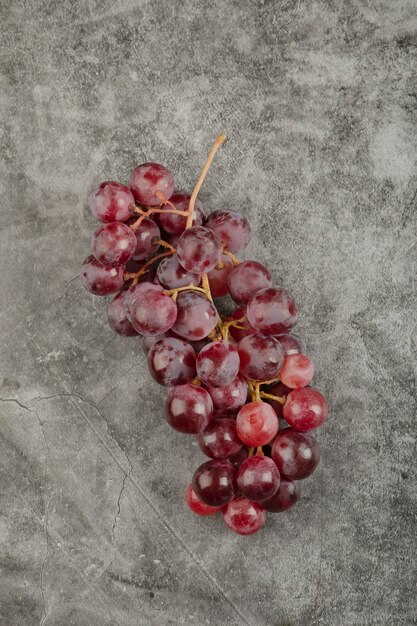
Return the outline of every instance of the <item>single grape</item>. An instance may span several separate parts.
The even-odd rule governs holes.
[[[223,387],[212,387],[208,386],[207,389],[213,401],[213,405],[217,411],[222,411],[231,412],[239,409],[246,403],[248,392],[248,388],[245,379],[239,374],[230,384]]]
[[[172,328],[177,318],[177,308],[175,303],[169,296],[165,294],[161,286],[150,283],[143,283],[135,287],[143,287],[143,290],[136,290],[136,298],[129,297],[129,290],[125,302],[129,305],[130,319],[132,324],[137,331],[146,336],[152,336],[159,335],[166,332]]]
[[[228,276],[230,272],[233,268],[233,263],[229,256],[223,254],[220,259],[223,263],[223,267],[219,269],[216,267],[211,270],[208,274],[208,278],[210,289],[212,296],[216,298],[221,297],[227,295],[229,291],[228,284]]]
[[[253,329],[247,321],[238,323],[239,328],[232,326],[229,327],[229,331],[231,336],[238,342],[245,337],[249,335],[255,334],[256,331]],[[234,311],[230,317],[230,319],[239,320],[243,318],[246,314],[246,307],[240,307]]]
[[[174,190],[174,183],[172,175],[167,168],[162,165],[155,163],[145,163],[135,168],[130,175],[130,188],[137,202],[143,205],[148,206],[161,205],[163,201],[154,194],[161,192],[166,199],[170,199]]]
[[[303,432],[298,432],[290,428],[286,428],[277,435],[272,447],[272,457],[282,476],[291,480],[298,480],[306,478],[313,473],[319,463],[320,453],[318,444],[312,436]]]
[[[288,387],[295,389],[304,387],[310,383],[314,374],[314,366],[308,357],[302,354],[294,354],[285,357],[280,373],[281,381]]]
[[[305,347],[304,343],[301,338],[297,335],[292,333],[287,334],[275,336],[283,348],[284,356],[292,355],[301,353],[305,354]]]
[[[236,488],[236,469],[226,460],[215,459],[207,462],[200,465],[194,473],[192,481],[192,487],[198,498],[210,506],[221,506],[227,503],[234,497]]]
[[[131,323],[127,318],[124,303],[126,291],[122,291],[110,302],[107,305],[107,315],[109,324],[113,331],[122,336],[137,336],[138,332],[134,328]]]
[[[298,501],[300,494],[300,484],[296,481],[281,479],[280,487],[274,496],[271,498],[262,502],[262,506],[269,512],[282,512],[289,509]]]
[[[247,404],[242,407],[237,415],[236,424],[239,437],[244,444],[251,447],[256,447],[266,445],[274,438],[278,431],[279,425],[277,416],[271,406],[263,402],[255,401]]]
[[[114,267],[107,267],[98,262],[94,256],[90,254],[84,261],[81,267],[80,275],[83,286],[90,292],[96,295],[103,296],[112,294],[122,289],[124,284],[124,271],[122,266]]]
[[[222,511],[223,507],[222,506],[214,507],[208,505],[199,499],[192,488],[192,485],[190,484],[187,489],[185,496],[186,501],[190,509],[195,513],[202,516],[212,515]]]
[[[92,251],[97,260],[103,265],[113,267],[120,265],[125,265],[132,257],[134,253],[136,245],[136,239],[134,233],[126,224],[119,222],[106,223],[92,235]]]
[[[212,401],[207,391],[200,387],[188,383],[181,385],[172,387],[169,392],[165,407],[165,418],[169,425],[174,429],[180,432],[188,434],[196,434],[200,433],[206,428],[213,416],[213,406]]]
[[[240,359],[240,373],[247,379],[260,381],[269,380],[277,377],[283,362],[283,353],[281,345],[275,338],[257,333],[244,337],[238,344],[237,349]]]
[[[319,427],[323,424],[328,415],[328,405],[325,399],[320,392],[315,389],[306,387],[307,388],[296,389],[292,391],[287,397],[286,403],[283,408],[283,416],[289,425],[298,431],[309,431]]]
[[[252,502],[246,498],[235,498],[228,503],[223,512],[224,521],[229,528],[234,532],[240,535],[250,535],[259,531],[265,523],[266,519],[266,514],[261,504],[256,502]]]
[[[224,459],[236,455],[241,449],[243,445],[238,436],[236,428],[236,420],[226,417],[218,417],[211,420],[206,428],[198,437],[198,442],[201,449],[205,455],[213,459],[217,458]]]
[[[159,250],[159,244],[154,242],[161,238],[160,229],[153,219],[146,217],[143,220],[134,232],[136,240],[135,245],[135,250],[133,255],[133,259],[138,260],[144,260],[154,255]]]
[[[151,374],[155,381],[161,385],[171,387],[190,382],[196,377],[196,356],[192,347],[183,340],[175,338],[166,338],[160,340],[150,348],[147,359],[148,367]]]
[[[171,207],[167,205],[163,207],[168,212],[159,214],[160,224],[165,231],[171,235],[180,235],[184,232],[186,225],[187,217],[171,213],[169,213]],[[173,195],[170,198],[170,202],[175,206],[178,211],[189,211],[189,203],[191,196],[182,192],[175,191]],[[192,226],[203,225],[205,221],[205,212],[202,203],[198,200],[195,201],[193,220]]]
[[[278,490],[280,483],[280,473],[276,465],[272,459],[261,455],[256,455],[248,458],[241,464],[237,474],[237,486],[241,493],[250,500],[258,502],[265,500],[273,496]]]
[[[99,221],[106,222],[126,222],[131,216],[128,206],[136,204],[134,198],[129,188],[117,182],[111,181],[106,181],[101,183],[91,192],[89,200],[90,207],[93,214]]]
[[[232,383],[238,374],[240,362],[238,353],[235,347],[228,342],[224,341],[215,341],[204,347],[200,352],[197,359],[197,374],[203,384],[212,387],[223,387]]]
[[[246,305],[256,293],[266,287],[272,286],[272,276],[266,267],[255,261],[243,261],[229,273],[228,280],[229,291],[232,298],[238,305]]]
[[[201,279],[200,275],[188,272],[180,265],[177,255],[173,254],[172,256],[163,259],[159,265],[157,271],[157,278],[160,284],[166,289],[173,289],[190,285],[198,286]]]
[[[275,396],[282,397],[286,398],[287,396],[292,390],[281,382],[279,382],[267,392]],[[277,401],[269,399],[265,399],[264,401],[271,405],[274,410],[279,418],[283,418],[283,405]]]
[[[174,336],[174,334],[170,330],[160,335],[152,336],[146,336],[142,337],[142,348],[145,355],[147,355],[152,347],[159,341],[165,338]]]
[[[195,226],[186,230],[180,237],[177,247],[178,260],[187,271],[198,274],[212,270],[217,264],[221,256],[221,242],[214,232],[202,226]]]
[[[298,319],[298,309],[292,296],[286,290],[271,287],[263,289],[253,296],[247,306],[247,317],[250,324],[259,332],[270,335],[277,335],[288,332],[296,323]]]
[[[180,336],[191,341],[196,341],[207,337],[211,331],[215,328],[218,320],[218,315],[214,306],[205,295],[199,292],[191,291],[184,291],[179,294],[176,301],[178,312],[176,323],[173,327],[173,331]]]
[[[218,210],[210,214],[205,225],[216,233],[222,243],[225,243],[228,250],[233,253],[239,252],[245,248],[249,242],[251,229],[248,221],[245,216],[238,212],[230,210],[226,210],[222,211]]]
[[[237,469],[238,469],[246,458],[248,458],[248,450],[246,446],[242,446],[241,450],[237,453],[232,456],[228,457],[228,461]]]

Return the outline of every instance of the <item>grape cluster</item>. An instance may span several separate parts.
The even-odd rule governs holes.
[[[116,182],[102,182],[90,195],[92,213],[102,224],[92,237],[92,253],[82,264],[81,277],[85,289],[98,296],[116,295],[107,305],[108,324],[119,335],[141,337],[150,373],[157,383],[167,388],[165,419],[174,430],[196,437],[201,450],[209,459],[196,469],[186,493],[186,502],[191,510],[201,516],[221,512],[228,527],[237,534],[248,535],[256,532],[265,524],[266,512],[282,512],[293,506],[300,496],[299,481],[311,475],[320,460],[319,446],[309,432],[322,425],[328,414],[327,402],[320,392],[310,386],[315,367],[306,355],[301,339],[292,332],[298,318],[298,308],[290,292],[273,285],[273,279],[267,268],[255,261],[239,262],[235,255],[247,246],[250,236],[250,224],[240,212],[220,209],[206,217],[204,207],[196,198],[215,153],[226,138],[223,134],[215,142],[192,195],[176,191],[171,173],[161,164],[145,163],[133,169],[128,187]],[[228,318],[219,314],[215,299],[228,294],[237,306]],[[287,423],[281,430],[279,419]]]

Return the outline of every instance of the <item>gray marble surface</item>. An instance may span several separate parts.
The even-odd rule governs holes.
[[[213,625],[328,626],[417,624],[415,419],[417,138],[417,8],[414,0],[235,1],[45,0],[3,0],[0,4],[1,151],[0,412],[0,624],[18,626]],[[192,471],[203,459],[196,444],[169,429],[162,418],[164,391],[150,380],[138,342],[117,337],[107,327],[103,300],[84,291],[77,276],[95,223],[85,203],[88,190],[101,179],[126,180],[132,167],[146,160],[158,160],[173,169],[179,187],[191,190],[214,137],[221,131],[229,134],[200,194],[208,209],[239,208],[251,219],[254,235],[245,255],[269,265],[277,283],[293,291],[302,312],[299,330],[316,365],[315,383],[329,398],[332,416],[318,434],[323,456],[317,473],[305,482],[301,502],[289,513],[270,517],[263,532],[246,539],[229,533],[220,519],[201,520],[187,512],[182,497]]]

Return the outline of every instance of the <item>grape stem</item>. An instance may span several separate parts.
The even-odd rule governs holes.
[[[223,246],[223,254],[227,255],[232,261],[234,267],[238,266],[240,263],[239,259],[229,251],[227,250],[225,246]]]
[[[261,391],[259,395],[260,395],[261,398],[265,398],[276,401],[283,405],[285,404],[287,398],[278,396],[264,392]]]
[[[208,298],[210,296],[209,295],[204,287],[197,287],[192,284],[186,286],[164,291],[164,294],[167,295],[171,296],[174,301],[176,301],[179,292],[191,290],[200,292],[204,293]]]
[[[248,450],[248,457],[249,459],[252,455],[253,456],[255,449],[254,447],[249,447]]]
[[[140,214],[140,217],[134,223],[129,226],[133,231],[137,230],[144,219],[156,213],[167,213],[179,215],[186,217],[190,216],[189,215],[189,211],[181,211],[174,209],[162,209],[158,207],[150,207],[146,212],[141,209],[135,206],[135,213]]]
[[[132,287],[138,283],[140,277],[147,272],[150,266],[156,261],[160,259],[172,255],[175,251],[175,247],[173,249],[163,253],[159,254],[147,261],[143,267],[137,272],[124,272],[124,281],[132,279]]]
[[[256,453],[254,453],[258,456],[264,456],[264,454],[262,446],[258,446],[256,450]]]
[[[238,325],[241,323],[246,321],[246,316],[245,316],[241,318],[240,319],[227,321],[222,323],[222,333],[224,341],[227,341],[229,336],[229,330],[230,326],[232,326],[236,328],[244,328]]]
[[[159,239],[154,239],[153,242],[156,246],[157,243],[158,245],[163,247],[166,248],[174,253],[176,252],[176,248],[169,243],[163,240]]]
[[[197,196],[200,189],[202,185],[213,160],[216,153],[219,147],[226,141],[227,137],[225,134],[220,134],[216,139],[210,152],[208,156],[205,164],[202,170],[199,178],[195,186],[190,199],[188,210],[188,214],[186,226],[186,230],[192,226],[194,209]]]

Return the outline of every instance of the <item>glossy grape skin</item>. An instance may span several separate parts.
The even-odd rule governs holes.
[[[229,293],[228,282],[228,276],[230,272],[233,268],[233,263],[229,256],[223,254],[220,259],[224,265],[224,267],[217,269],[216,267],[211,270],[208,274],[208,279],[211,293],[214,298],[225,296]]]
[[[190,483],[186,491],[185,497],[187,504],[191,511],[199,515],[204,516],[213,515],[223,510],[223,506],[215,507],[209,506],[199,499],[192,488],[192,486]]]
[[[153,345],[148,352],[147,361],[149,370],[154,380],[161,385],[171,387],[190,382],[196,377],[196,356],[192,347],[186,342],[180,339],[174,338],[164,338]]]
[[[275,495],[271,498],[262,502],[262,505],[266,511],[274,513],[286,511],[292,507],[298,500],[300,496],[300,486],[299,482],[285,479],[282,478],[279,488]]]
[[[121,290],[124,284],[124,271],[122,266],[114,267],[106,267],[99,263],[93,255],[89,255],[84,261],[81,267],[80,275],[83,286],[91,293],[95,295],[104,296],[109,295]]]
[[[180,432],[188,434],[199,434],[206,428],[213,416],[213,406],[212,401],[207,391],[200,387],[189,383],[177,386],[171,388],[168,395],[165,406],[165,419],[172,428]]]
[[[213,401],[214,408],[218,411],[222,411],[231,412],[239,409],[246,403],[248,392],[248,388],[245,379],[239,374],[230,384],[223,387],[212,387],[208,386],[207,389]]]
[[[263,289],[253,296],[247,306],[247,318],[250,324],[259,332],[270,335],[277,335],[285,333],[292,329],[297,322],[298,318],[298,309],[292,296],[286,290],[271,287]]]
[[[255,329],[253,329],[247,321],[239,322],[238,326],[243,328],[239,328],[232,326],[229,327],[229,332],[232,337],[238,342],[245,337],[256,333]],[[239,320],[243,318],[246,314],[246,307],[240,307],[234,311],[230,317],[231,319],[235,320]]]
[[[202,348],[197,359],[197,374],[203,384],[212,387],[223,387],[232,383],[238,374],[240,362],[238,353],[235,347],[228,342],[224,341],[215,341]]]
[[[238,343],[237,350],[239,354],[240,362],[240,372],[246,379],[257,380],[257,381],[270,380],[277,377],[283,363],[283,354],[282,347],[275,338],[256,333],[245,337]]]
[[[261,504],[251,501],[246,498],[235,498],[224,508],[223,513],[224,520],[229,529],[238,534],[246,536],[257,532],[264,526],[266,519],[266,514]]]
[[[274,438],[278,431],[279,425],[277,416],[271,406],[263,402],[256,401],[247,404],[242,407],[237,415],[236,424],[239,437],[244,444],[251,447],[256,447],[266,445]]]
[[[192,481],[192,487],[198,498],[210,506],[221,506],[227,503],[234,497],[236,489],[236,469],[226,460],[215,459],[207,462],[200,465],[194,473]]]
[[[136,239],[134,233],[126,224],[119,222],[106,223],[92,235],[92,250],[95,257],[102,265],[113,267],[120,265],[125,265],[133,256],[136,245]]]
[[[239,305],[246,305],[256,293],[266,287],[272,286],[272,276],[266,267],[255,261],[243,261],[228,274],[228,285],[230,294],[233,300]]]
[[[286,398],[287,396],[292,390],[281,382],[279,382],[270,389],[268,391],[269,394],[277,396]],[[283,418],[283,405],[277,401],[269,399],[265,399],[265,403],[266,402],[271,405],[274,410],[279,418]]]
[[[296,431],[291,428],[288,428],[281,431],[277,436],[273,444],[271,453],[272,457],[282,476],[290,480],[298,480],[306,478],[314,472],[320,460],[320,452],[318,444],[312,436],[306,433]]]
[[[196,226],[188,229],[182,234],[178,242],[177,249],[178,260],[187,271],[198,274],[211,271],[217,264],[221,256],[221,242],[214,232],[202,226]]]
[[[292,355],[301,353],[305,354],[305,346],[303,341],[298,335],[291,333],[275,336],[283,348],[284,356]]]
[[[240,492],[251,501],[260,502],[273,496],[278,490],[280,483],[280,473],[276,465],[272,459],[261,455],[257,455],[247,458],[241,465],[237,474],[237,485]]]
[[[184,232],[186,225],[187,217],[171,213],[169,211],[171,207],[167,205],[163,207],[168,212],[159,214],[159,220],[162,227],[165,231],[171,235],[180,235]],[[179,211],[188,211],[189,207],[189,203],[191,196],[182,192],[175,191],[173,195],[171,196],[170,201]],[[205,211],[202,203],[197,199],[194,207],[193,226],[199,225],[203,225],[205,221]]]
[[[233,253],[237,253],[245,248],[249,242],[251,229],[248,221],[245,216],[238,212],[230,210],[219,210],[210,214],[205,225],[216,233],[222,243],[225,243],[228,250]]]
[[[135,329],[144,336],[152,336],[159,335],[166,332],[172,328],[177,318],[177,308],[175,303],[169,296],[164,294],[163,288],[161,286],[143,282],[140,286],[144,288],[140,292],[140,297],[136,296],[129,304],[130,320]],[[125,303],[129,297],[127,294]]]
[[[162,165],[155,163],[144,163],[133,170],[130,176],[129,185],[132,192],[138,203],[147,206],[161,205],[163,201],[154,194],[161,192],[166,199],[170,199],[174,191],[174,183],[172,175],[167,168]]]
[[[179,294],[176,301],[178,310],[177,320],[173,327],[173,331],[181,337],[191,341],[196,341],[207,337],[217,324],[218,318],[217,312],[213,304],[208,300],[204,294],[193,291],[184,291]]]
[[[219,458],[224,459],[236,455],[241,449],[243,445],[238,436],[236,428],[236,423],[234,419],[226,417],[217,417],[212,419],[205,430],[197,437],[200,448],[205,455],[213,459]]]
[[[283,408],[283,416],[287,423],[296,430],[305,432],[312,430],[321,426],[327,418],[328,414],[328,406],[327,402],[320,392],[313,388],[305,387],[307,388],[296,389],[292,391],[287,397],[286,403]]]
[[[159,282],[165,289],[173,289],[190,285],[198,286],[201,280],[201,276],[197,274],[188,272],[180,265],[176,254],[173,254],[172,256],[162,259],[158,267],[156,275]]]
[[[131,216],[129,206],[136,204],[133,195],[128,187],[117,182],[111,181],[106,181],[101,183],[91,192],[89,200],[90,207],[93,214],[100,222],[126,222]]]
[[[314,375],[314,366],[308,357],[302,354],[295,354],[285,357],[280,373],[281,381],[288,387],[293,389],[305,387],[310,383]]]
[[[157,252],[160,246],[154,241],[161,239],[161,235],[159,227],[152,218],[145,217],[143,220],[134,232],[136,241],[133,257],[134,260],[146,260]]]
[[[134,328],[131,323],[127,318],[124,303],[126,292],[122,291],[110,302],[107,305],[107,316],[109,325],[113,331],[122,336],[137,336],[138,332]]]

